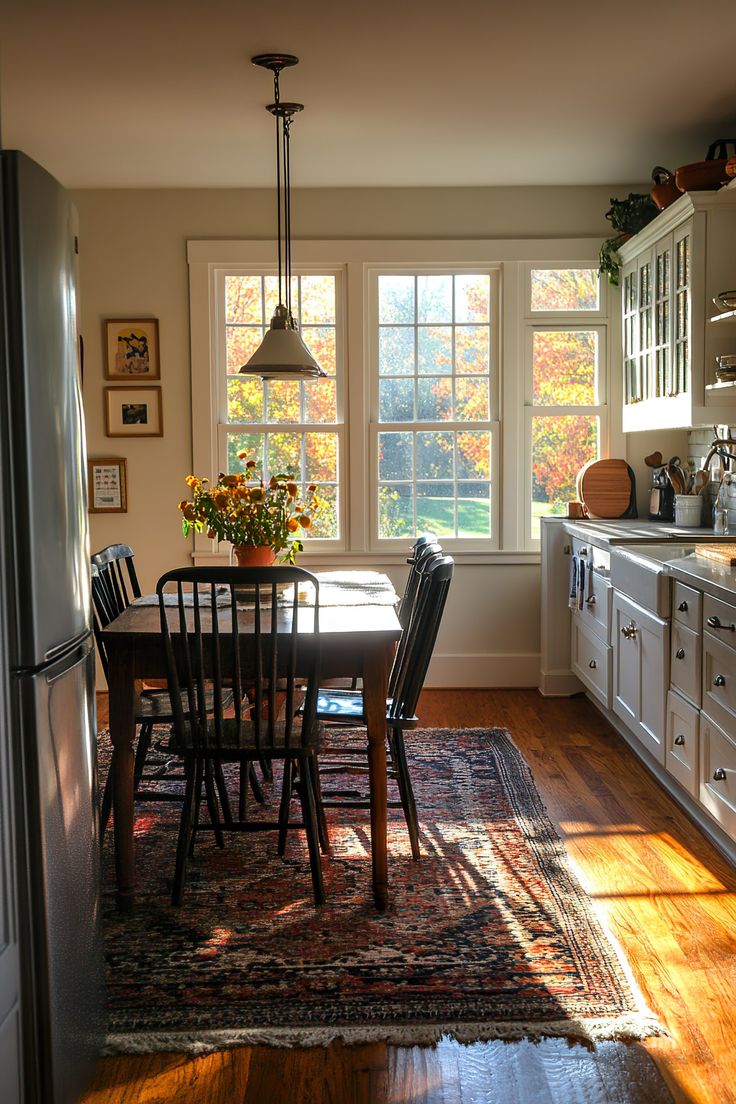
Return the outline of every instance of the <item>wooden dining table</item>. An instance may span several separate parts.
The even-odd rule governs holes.
[[[384,910],[388,903],[386,714],[387,679],[395,647],[402,630],[393,604],[371,604],[368,594],[364,604],[320,605],[320,680],[358,676],[362,678],[368,749],[372,871],[372,889],[377,909]],[[112,749],[114,836],[118,907],[126,912],[134,908],[136,881],[134,829],[134,792],[135,710],[137,683],[167,678],[158,604],[132,604],[102,631],[108,658],[109,724]],[[254,611],[246,606],[238,611],[239,628],[245,639],[253,629]],[[311,636],[311,617],[304,633],[305,648]],[[279,616],[290,617],[288,608]]]

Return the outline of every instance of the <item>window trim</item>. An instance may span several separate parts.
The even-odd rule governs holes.
[[[523,356],[524,329],[527,323],[567,322],[562,312],[544,313],[527,311],[524,285],[529,267],[595,267],[601,240],[597,238],[368,240],[356,239],[294,240],[293,253],[294,269],[329,266],[344,271],[345,341],[345,463],[342,476],[347,488],[344,551],[308,548],[302,556],[306,564],[404,562],[401,552],[371,542],[371,494],[368,486],[373,472],[369,423],[370,389],[371,337],[368,269],[417,269],[482,266],[498,269],[500,276],[499,418],[497,471],[502,476],[496,549],[479,549],[475,541],[452,550],[459,563],[530,563],[538,561],[538,547],[525,542],[525,527],[526,453]],[[214,430],[217,393],[216,366],[211,355],[214,324],[212,270],[225,266],[266,271],[276,266],[274,240],[189,240],[188,247],[191,339],[192,471],[217,474],[217,434]],[[601,284],[602,299],[606,294],[607,314],[601,321],[608,326],[607,357],[608,455],[626,455],[625,438],[621,428],[621,373],[609,371],[621,348],[618,320],[619,299]],[[227,558],[226,550],[216,550],[205,534],[196,534],[193,555],[196,563],[223,563]],[[584,312],[585,320],[592,323],[594,312]]]

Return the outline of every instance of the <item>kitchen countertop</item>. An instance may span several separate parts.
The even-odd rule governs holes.
[[[679,541],[725,543],[734,541],[734,536],[716,536],[711,529],[679,527],[669,522],[655,522],[635,518],[631,519],[561,519],[567,532],[600,548],[609,550],[616,545],[627,544]]]

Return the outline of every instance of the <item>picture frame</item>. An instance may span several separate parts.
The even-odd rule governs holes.
[[[145,387],[104,387],[106,437],[163,437],[162,396],[162,388],[158,386]]]
[[[127,513],[127,459],[123,457],[89,457],[88,462],[88,482],[89,494],[88,509],[89,513]]]
[[[158,319],[152,318],[140,319],[104,319],[105,366],[105,378],[111,381],[126,382],[144,382],[161,379]]]

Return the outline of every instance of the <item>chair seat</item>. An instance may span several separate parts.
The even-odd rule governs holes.
[[[168,689],[151,689],[142,691],[136,701],[135,714],[137,723],[148,722],[173,723],[173,714],[170,696]],[[205,696],[205,706],[207,711],[211,712],[213,708],[213,693],[209,690]],[[227,708],[232,705],[234,699],[232,693],[223,693],[223,707]],[[189,711],[189,704],[186,692],[182,690],[181,695],[182,707],[185,713]]]
[[[364,725],[365,721],[364,705],[362,692],[336,689],[320,688],[318,692],[317,703],[317,719],[324,722],[335,722]],[[410,728],[416,727],[419,719],[415,716],[396,718],[391,715],[393,700],[387,699],[386,721],[393,727]]]
[[[223,719],[221,727],[221,735],[218,743],[213,720],[208,725],[205,748],[198,742],[197,748],[192,745],[191,726],[186,721],[183,728],[183,740],[179,740],[176,733],[172,730],[170,746],[171,750],[180,754],[195,753],[193,754],[211,753],[215,756],[263,756],[267,758],[275,754],[282,758],[286,747],[286,722],[277,722],[274,726],[273,740],[269,739],[265,722],[262,727],[262,743],[259,749],[256,739],[255,727],[251,721],[244,721],[239,733],[236,719]],[[308,738],[302,745],[301,722],[297,717],[292,724],[289,750],[295,757],[312,754],[318,745],[323,727],[315,720]]]

